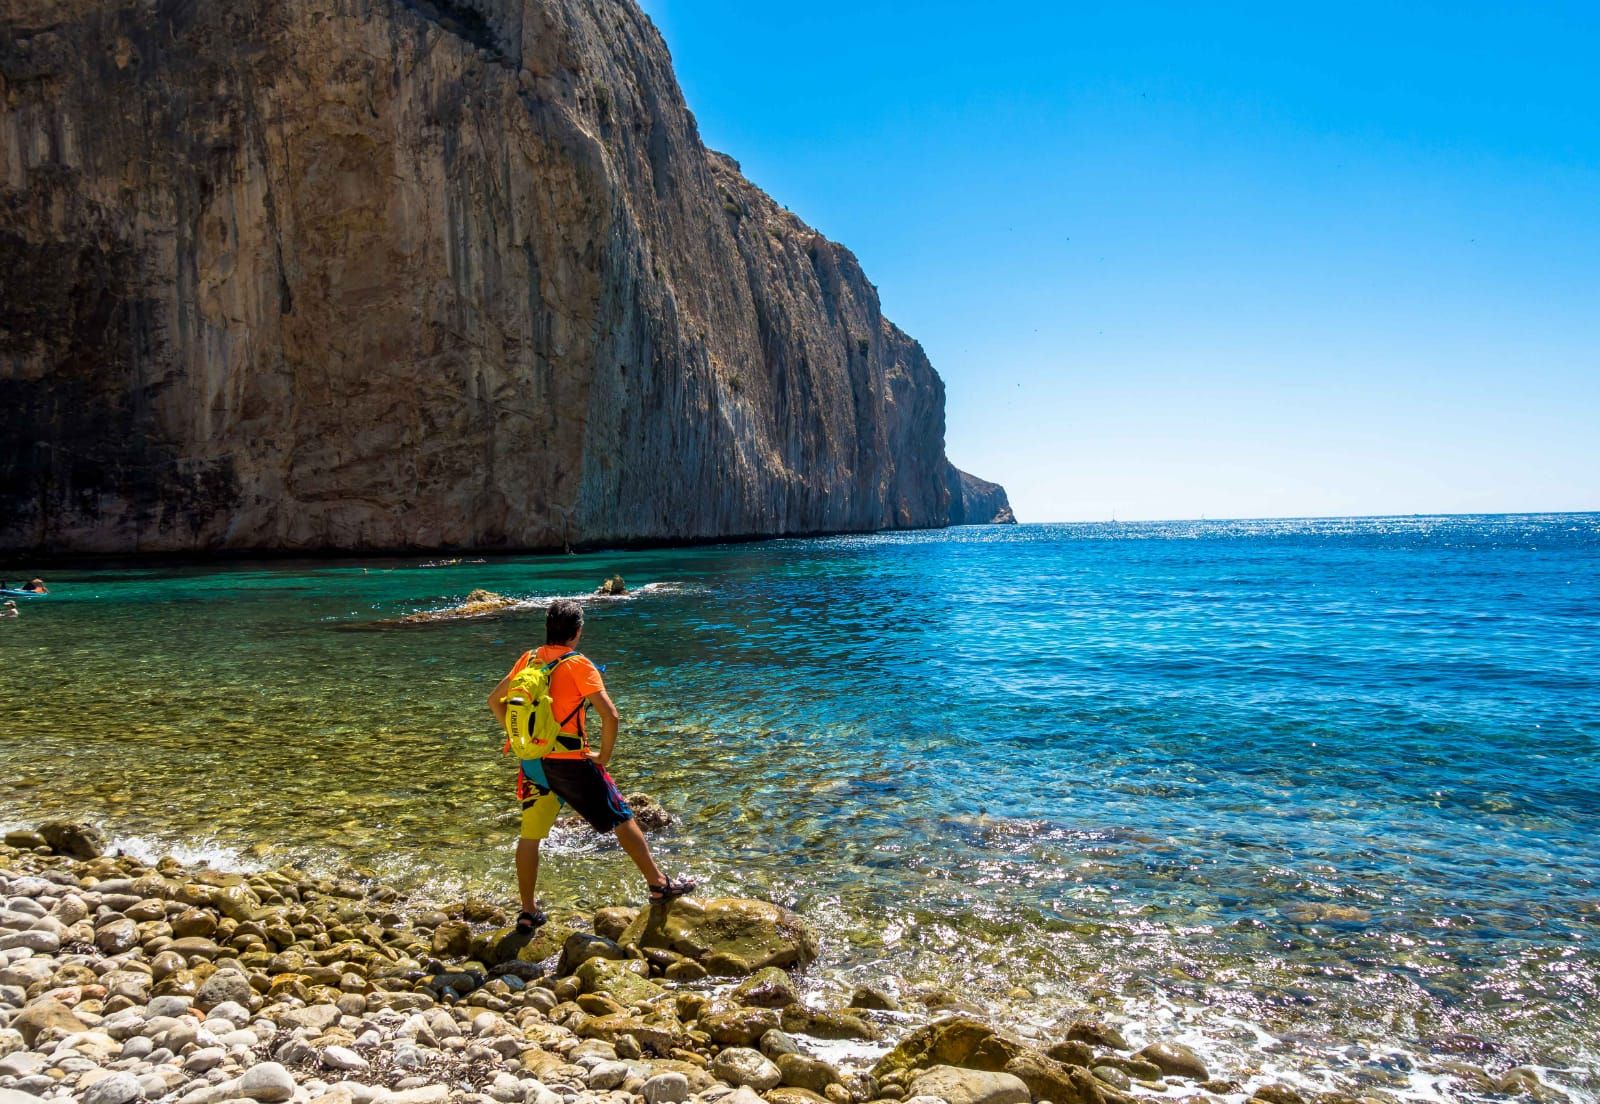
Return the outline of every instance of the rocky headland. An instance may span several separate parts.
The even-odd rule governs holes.
[[[798,220],[702,143],[658,31],[630,0],[236,0],[227,3],[17,0],[0,9],[0,407],[0,550],[116,554],[234,550],[547,549],[601,544],[941,526],[1000,516],[994,485],[975,497],[944,455],[944,386],[919,345],[882,316],[876,291],[849,250]]]
[[[1250,1100],[1266,1104],[1391,1104],[1390,1095],[1307,1094],[1287,1084],[1218,1074],[1181,1043],[1159,1040],[1134,1052],[1115,1026],[1091,1018],[1074,1023],[1054,1041],[1024,1041],[994,1027],[955,993],[908,991],[892,979],[864,979],[843,1008],[816,1007],[801,998],[791,974],[816,959],[818,941],[798,915],[759,900],[688,898],[652,909],[613,905],[588,914],[558,913],[530,938],[508,928],[505,909],[478,899],[430,904],[369,881],[318,877],[291,867],[245,875],[104,854],[98,832],[81,824],[54,822],[9,834],[0,850],[0,1104],[46,1099],[102,1104],[160,1101],[187,1104],[683,1104],[1124,1104],[1136,1096],[1175,1095],[1195,1104]],[[1532,1070],[1516,1069],[1494,1076],[1474,1067],[1474,1093],[1551,1096]],[[842,1039],[855,1043],[855,1060],[832,1061],[822,1052]]]

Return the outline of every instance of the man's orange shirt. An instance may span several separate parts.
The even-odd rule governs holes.
[[[587,657],[577,655],[556,667],[552,673],[550,687],[553,711],[558,722],[571,717],[562,727],[563,732],[573,735],[583,734],[580,724],[583,715],[578,710],[581,702],[589,695],[605,689],[601,673]],[[572,650],[565,645],[547,645],[523,654],[511,670],[509,677],[513,677],[531,662],[542,665],[558,659]],[[558,749],[544,757],[551,759],[580,759],[584,757],[583,750]]]

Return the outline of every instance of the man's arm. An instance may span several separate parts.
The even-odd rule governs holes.
[[[488,697],[488,707],[500,726],[504,727],[507,708],[504,701],[512,675],[508,674],[494,689]]]
[[[603,768],[607,767],[612,756],[619,728],[620,714],[605,689],[601,689],[586,696],[586,703],[593,706],[599,711],[602,722],[602,733],[600,749],[598,753],[591,751],[590,756]]]

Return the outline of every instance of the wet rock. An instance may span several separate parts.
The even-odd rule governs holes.
[[[662,995],[665,991],[658,985],[641,976],[637,969],[645,968],[645,963],[635,960],[620,962],[603,958],[592,958],[580,965],[574,975],[584,992],[602,992],[626,1006]]]
[[[1095,1062],[1092,1048],[1086,1043],[1078,1041],[1068,1041],[1052,1045],[1045,1053],[1048,1057],[1067,1065],[1089,1067]]]
[[[199,937],[176,938],[166,949],[183,956],[187,959],[198,958],[214,960],[222,954],[222,948],[211,939]]]
[[[574,931],[564,942],[557,972],[563,976],[573,974],[583,962],[597,957],[620,961],[628,956],[618,943],[607,937]]]
[[[1081,1020],[1075,1022],[1069,1027],[1066,1037],[1068,1041],[1079,1042],[1108,1049],[1123,1051],[1131,1049],[1125,1038],[1117,1028],[1099,1021]]]
[[[778,1056],[774,1061],[782,1077],[782,1083],[787,1086],[806,1089],[822,1095],[830,1084],[842,1084],[843,1079],[838,1069],[825,1061],[798,1053],[786,1053]]]
[[[482,589],[475,589],[470,592],[461,604],[445,609],[412,613],[396,619],[397,624],[422,624],[435,622],[477,618],[499,613],[518,604],[518,600]]]
[[[747,1047],[759,1040],[767,1032],[780,1027],[779,1013],[773,1009],[757,1007],[753,1008],[739,1008],[704,1016],[699,1022],[700,1028],[714,1041],[721,1044]]]
[[[649,794],[640,792],[627,795],[626,799],[635,816],[636,821],[643,832],[650,833],[662,831],[674,823],[675,818],[662,804]]]
[[[878,1062],[871,1073],[881,1081],[905,1077],[908,1072],[942,1065],[1009,1073],[1022,1080],[1036,1099],[1047,1099],[1057,1104],[1077,1104],[1081,1101],[1096,1101],[1099,1090],[1088,1070],[1061,1063],[1013,1038],[1002,1034],[982,1022],[966,1016],[951,1016],[912,1032]]]
[[[621,596],[627,593],[626,583],[621,575],[615,575],[606,579],[596,590],[596,595],[609,596]]]
[[[464,958],[472,947],[472,929],[465,921],[455,920],[447,920],[436,927],[431,938],[431,945],[433,954],[449,958]]]
[[[709,972],[703,965],[690,959],[685,959],[669,965],[664,972],[668,980],[683,983],[690,983],[701,980],[709,976]]]
[[[849,1003],[850,1007],[870,1010],[901,1011],[901,1006],[898,1000],[884,989],[870,985],[857,985],[853,991]]]
[[[631,1036],[643,1047],[658,1055],[666,1055],[683,1046],[687,1039],[686,1029],[680,1020],[666,1013],[654,1013],[647,1016],[640,1016],[628,1013],[591,1017],[579,1027],[578,1034],[586,1038],[614,1042],[624,1036]]]
[[[758,1051],[744,1047],[729,1047],[715,1056],[708,1067],[711,1073],[727,1083],[737,1086],[747,1086],[758,1092],[764,1092],[777,1086],[783,1080],[779,1067]]]
[[[1158,1041],[1143,1048],[1134,1056],[1156,1066],[1165,1075],[1185,1078],[1196,1081],[1205,1081],[1210,1078],[1203,1060],[1189,1047],[1173,1041]]]
[[[38,826],[38,832],[53,852],[79,859],[90,859],[99,856],[105,848],[105,837],[99,830],[83,822],[64,820],[51,820]]]
[[[1306,1104],[1305,1098],[1299,1091],[1288,1085],[1280,1083],[1270,1083],[1256,1089],[1252,1095],[1251,1099],[1266,1104]]]
[[[794,913],[772,903],[734,898],[720,898],[702,902],[692,898],[683,898],[646,909],[632,922],[619,940],[620,944],[667,948],[701,963],[713,973],[747,975],[767,966],[787,967],[807,964],[816,958],[817,940]]]
[[[1132,1081],[1128,1074],[1117,1067],[1103,1064],[1094,1066],[1091,1071],[1095,1078],[1120,1090],[1127,1090],[1131,1087]]]
[[[732,1001],[745,1006],[772,1009],[780,1009],[798,1002],[798,998],[790,978],[784,971],[776,967],[768,967],[758,971],[735,987],[731,994]]]
[[[1498,1093],[1514,1096],[1528,1096],[1538,1101],[1558,1101],[1566,1099],[1565,1095],[1545,1084],[1541,1079],[1536,1069],[1527,1065],[1511,1069],[1493,1079],[1493,1090]]]
[[[806,1034],[817,1038],[834,1040],[843,1039],[855,1039],[873,1041],[881,1037],[881,1033],[876,1026],[861,1018],[846,1012],[831,1010],[810,1010],[799,1004],[792,1004],[781,1010],[781,1027],[786,1032]]]
[[[1031,1099],[1028,1086],[1018,1078],[1010,1074],[939,1065],[919,1074],[910,1084],[907,1090],[911,1097],[928,1096],[939,1098],[949,1104],[1028,1104]]]
[[[799,1047],[795,1040],[782,1030],[774,1030],[764,1033],[759,1042],[759,1048],[762,1053],[775,1060],[782,1055],[799,1053]]]
[[[627,928],[637,916],[640,910],[635,908],[620,906],[613,906],[597,909],[592,920],[595,934],[616,942]]]

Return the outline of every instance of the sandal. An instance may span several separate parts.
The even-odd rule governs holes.
[[[673,879],[669,877],[662,884],[649,886],[649,899],[651,903],[662,903],[683,896],[696,888],[696,884],[693,880],[685,878]]]
[[[522,935],[530,935],[539,927],[546,923],[548,918],[542,911],[523,911],[518,914],[515,924],[515,931]]]

